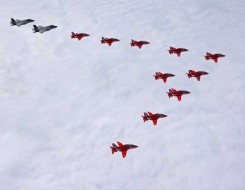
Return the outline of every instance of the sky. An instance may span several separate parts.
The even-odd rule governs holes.
[[[82,0],[42,0],[38,1],[24,0],[1,1],[0,16],[0,25],[0,150],[0,189],[28,190],[39,189],[109,189],[224,190],[245,190],[245,93],[243,56],[245,39],[245,3],[241,0],[230,1],[220,0],[178,0],[174,1],[146,0]],[[139,148],[128,151],[126,158],[122,158],[121,153],[111,154],[110,145],[118,141],[127,144],[136,144]],[[150,121],[144,123],[141,116],[146,111],[167,114],[168,118],[160,119],[155,127]],[[188,90],[191,94],[183,96],[181,103],[175,98],[169,98],[166,93],[169,88]],[[185,74],[189,69],[205,71],[209,73],[198,82],[195,78],[189,79]],[[42,34],[32,32],[32,24],[46,26],[55,24],[58,28]],[[153,76],[156,71],[176,74],[165,84],[161,81],[155,81]],[[19,19],[34,18],[35,22],[19,27],[9,25],[10,18]],[[226,54],[216,65],[213,61],[206,61],[203,56],[206,52]],[[190,50],[179,57],[167,53],[170,46],[186,48]],[[149,41],[150,45],[144,46],[140,50],[129,45],[131,39]],[[120,42],[114,43],[111,47],[100,43],[101,36],[119,38]],[[72,31],[88,33],[90,36],[79,41],[70,37]]]

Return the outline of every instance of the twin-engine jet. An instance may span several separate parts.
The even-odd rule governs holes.
[[[152,120],[153,124],[156,125],[157,125],[157,122],[159,118],[164,118],[168,116],[164,114],[157,114],[159,113],[154,114],[150,112],[144,112],[144,115],[142,117],[144,122],[149,121],[147,120]]]
[[[90,36],[89,34],[83,33],[76,33],[72,32],[71,35],[71,39],[76,38],[79,40],[83,39],[82,38]]]
[[[30,23],[35,21],[31,19],[29,19],[22,20],[16,19],[16,20],[12,18],[11,17],[10,25],[13,26],[15,25],[18,26],[24,25]]]
[[[160,72],[155,72],[155,75],[153,75],[155,78],[155,80],[162,79],[165,84],[167,82],[167,78],[172,77],[176,76],[175,75],[170,73],[164,73],[164,74]]]
[[[151,42],[143,41],[138,41],[131,39],[131,44],[130,42],[131,47],[136,46],[140,49],[141,49],[143,45],[151,44],[149,43]]]
[[[167,51],[169,51],[169,54],[173,54],[173,53],[177,54],[178,57],[180,57],[181,53],[184,52],[188,51],[188,49],[182,48],[169,47],[171,48]]]
[[[189,78],[194,77],[196,77],[197,81],[200,81],[202,75],[206,75],[210,74],[204,71],[199,71],[189,70],[188,73],[186,73]]]
[[[108,38],[102,37],[101,42],[101,44],[107,43],[110,47],[112,44],[112,43],[120,41],[119,39],[115,38]]]
[[[177,97],[178,101],[182,101],[181,100],[182,95],[190,94],[190,92],[185,90],[177,90],[173,88],[169,89],[169,93],[168,91],[167,93],[169,97],[169,98],[175,96]]]
[[[218,58],[225,57],[225,55],[219,53],[213,54],[206,52],[206,55],[204,56],[206,60],[213,59],[216,64],[218,62]]]
[[[127,151],[131,149],[137,148],[138,146],[131,144],[127,144],[123,145],[121,142],[117,142],[118,146],[115,144],[113,142],[111,148],[110,146],[112,153],[113,154],[118,151],[120,151],[122,153],[122,157],[125,158],[127,154]]]
[[[38,33],[43,33],[50,30],[57,28],[58,27],[54,25],[44,26],[46,27],[42,26],[39,26],[33,25],[33,30],[32,28],[33,32],[33,33],[40,32]]]

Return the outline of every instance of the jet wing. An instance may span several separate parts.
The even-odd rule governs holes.
[[[163,82],[166,83],[167,82],[167,78],[165,78],[167,77],[163,78]]]
[[[122,151],[122,157],[125,158],[127,153],[127,151]]]
[[[108,42],[108,45],[111,46],[112,44],[112,42]]]
[[[153,124],[156,125],[157,125],[157,120],[153,120]]]
[[[215,61],[216,64],[218,62],[218,58],[216,58],[212,59]]]
[[[181,53],[179,52],[177,52],[177,56],[180,57]]]
[[[197,81],[200,81],[200,76],[196,76]]]
[[[143,44],[139,44],[137,45],[139,49],[141,49]]]
[[[181,95],[178,95],[177,97],[178,101],[181,101]]]

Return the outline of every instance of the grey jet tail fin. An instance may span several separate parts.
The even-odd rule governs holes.
[[[12,18],[11,17],[11,22],[9,23],[13,26],[14,25],[16,25],[16,21]]]
[[[34,32],[39,32],[39,30],[37,26],[35,25],[33,25],[33,32],[36,33]]]

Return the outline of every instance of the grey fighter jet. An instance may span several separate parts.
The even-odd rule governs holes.
[[[12,17],[10,23],[11,26],[17,25],[15,26],[19,26],[27,24],[31,22],[34,22],[34,20],[30,19],[20,20],[16,19],[15,21]]]
[[[40,32],[38,33],[43,33],[50,30],[57,28],[58,27],[54,25],[44,26],[46,27],[33,25],[33,30],[32,28],[33,32],[33,33]]]

